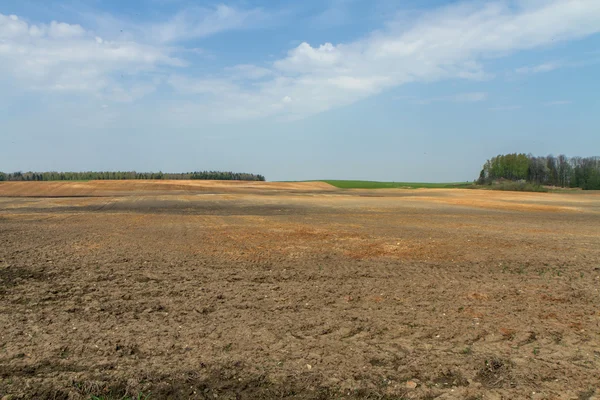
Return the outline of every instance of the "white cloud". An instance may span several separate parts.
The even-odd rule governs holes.
[[[233,67],[229,67],[224,70],[229,73],[232,78],[237,79],[241,79],[258,80],[264,78],[268,76],[273,75],[273,71],[267,68],[253,65],[249,64],[241,64]]]
[[[168,83],[174,88],[180,92],[190,94],[210,94],[224,96],[230,93],[235,93],[241,90],[236,84],[231,81],[224,79],[192,79],[182,76],[174,75],[169,78]]]
[[[54,21],[47,24],[35,24],[17,16],[0,14],[0,71],[7,80],[15,79],[23,89],[86,93],[109,100],[131,102],[155,91],[157,86],[154,76],[167,68],[187,66],[186,62],[174,55],[184,56],[203,52],[196,48],[174,47],[172,43],[203,37],[224,31],[249,27],[267,21],[269,15],[258,9],[246,10],[219,4],[213,8],[187,8],[165,22],[149,23],[137,23],[101,13],[78,14],[93,28],[87,30],[80,25]],[[268,69],[251,66],[240,66],[229,72],[238,74],[239,79],[259,79],[270,74]]]
[[[578,60],[560,61],[556,61],[548,62],[532,66],[525,66],[515,69],[515,73],[523,75],[541,73],[550,72],[558,69],[567,68],[573,68],[584,67],[600,63],[600,59],[593,57],[591,58],[583,58]],[[593,54],[592,52],[587,54]]]
[[[84,35],[85,33],[84,29],[79,25],[73,25],[54,21],[53,20],[48,28],[48,36],[52,38],[69,38],[80,37]]]
[[[153,24],[143,28],[148,36],[160,43],[169,43],[210,36],[224,31],[244,29],[265,23],[269,19],[269,15],[259,8],[251,9],[246,10],[221,4],[213,8],[206,8],[200,7],[190,8],[180,12],[166,22]]]
[[[335,77],[327,79],[327,83],[332,85],[337,88],[355,91],[368,92],[377,92],[381,86],[387,82],[390,78],[385,76],[378,76],[359,78],[344,75],[342,76]]]
[[[115,85],[106,93],[105,97],[110,100],[125,103],[129,103],[144,97],[154,92],[158,83],[143,83],[141,84],[136,84],[130,85],[126,87]]]
[[[521,67],[516,69],[515,72],[519,74],[531,74],[536,73],[549,72],[559,68],[563,65],[558,62],[550,62],[532,66],[527,66]]]
[[[171,16],[160,20],[144,21],[100,12],[96,10],[85,12],[79,14],[90,28],[100,36],[104,38],[141,41],[158,45],[171,45],[214,35],[222,32],[257,28],[261,28],[273,24],[283,14],[279,12],[267,12],[260,8],[252,8],[248,9],[221,4],[213,7],[206,7],[198,6],[185,8]]]
[[[16,80],[26,89],[88,93],[106,100],[133,101],[156,90],[160,83],[156,76],[170,76],[166,81],[173,89],[175,98],[169,100],[170,110],[193,119],[227,120],[265,117],[300,118],[353,103],[369,96],[412,82],[432,82],[449,79],[483,80],[493,76],[484,69],[487,60],[516,52],[576,39],[600,32],[600,0],[499,0],[492,2],[475,2],[461,3],[424,12],[410,20],[400,18],[389,21],[382,29],[353,42],[310,44],[304,41],[277,60],[230,66],[207,75],[184,69],[187,63],[180,58],[194,53],[196,48],[185,47],[186,40],[201,38],[224,31],[252,28],[274,17],[260,9],[244,9],[222,5],[211,8],[192,8],[184,10],[165,22],[130,24],[122,31],[122,21],[109,15],[94,15],[93,29],[67,23],[33,24],[15,16],[0,15],[0,72],[5,79]],[[472,92],[432,101],[472,102],[485,100],[485,92]],[[521,73],[543,72],[557,67],[557,62],[524,68]],[[169,109],[164,102],[159,107]]]
[[[132,41],[109,41],[84,30],[80,25],[73,25],[54,21],[49,24],[31,24],[16,16],[6,16],[0,13],[0,72],[13,78],[20,82],[23,88],[31,90],[52,90],[62,92],[88,92],[98,96],[107,96],[122,101],[130,101],[135,98],[139,98],[141,93],[149,93],[147,77],[139,74],[155,70],[158,66],[185,66],[183,61],[172,56],[170,49],[147,45]],[[133,84],[123,85],[116,81],[115,76],[132,76]],[[141,85],[135,79],[145,80]],[[120,96],[114,96],[114,92],[120,92]]]
[[[286,58],[276,61],[274,65],[277,69],[288,72],[305,73],[321,69],[325,69],[330,70],[335,68],[337,63],[341,62],[343,55],[341,51],[330,43],[326,43],[316,48],[311,47],[308,43],[304,42],[297,47],[291,50]]]
[[[600,2],[593,0],[538,0],[514,2],[500,1],[489,3],[466,3],[445,7],[423,14],[408,24],[406,20],[391,21],[384,29],[354,42],[335,44],[327,42],[316,47],[304,42],[288,52],[287,56],[273,62],[273,77],[250,86],[237,85],[225,88],[212,103],[200,102],[197,106],[215,119],[223,113],[223,104],[227,104],[227,120],[233,114],[246,117],[276,115],[288,118],[299,118],[349,104],[376,93],[411,82],[431,82],[447,79],[464,79],[479,80],[491,77],[484,69],[484,63],[488,58],[505,56],[515,52],[580,38],[600,31]],[[470,93],[451,101],[480,101],[484,99],[484,93]],[[275,107],[287,95],[295,100],[285,108]],[[223,81],[232,81],[226,72],[216,80],[223,86]],[[195,104],[191,102],[177,107],[192,110]]]

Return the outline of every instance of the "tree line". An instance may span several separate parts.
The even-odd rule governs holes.
[[[99,180],[150,180],[154,179],[161,180],[231,180],[254,181],[265,181],[265,177],[258,174],[226,172],[214,171],[200,171],[185,173],[142,172],[128,171],[112,171],[96,172],[90,171],[88,172],[22,172],[6,173],[0,172],[0,181],[76,181]]]
[[[487,160],[482,169],[478,180],[478,184],[491,184],[495,181],[503,180],[524,181],[532,184],[554,186],[568,188],[580,188],[586,190],[600,190],[600,157],[568,157],[564,155],[554,156],[537,157],[530,154],[520,154],[515,153],[496,156]]]

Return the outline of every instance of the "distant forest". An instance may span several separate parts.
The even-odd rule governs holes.
[[[538,185],[545,185],[569,188],[580,188],[586,190],[600,190],[600,157],[568,157],[564,155],[555,156],[537,157],[531,155],[512,153],[514,154],[499,155],[489,160],[483,165],[477,184],[491,184],[496,181],[504,180],[517,181],[523,181]]]
[[[160,180],[231,180],[254,181],[265,181],[265,177],[261,175],[246,173],[242,173],[211,171],[205,171],[185,173],[141,172],[130,171],[126,172],[121,171],[109,172],[26,172],[4,173],[0,172],[0,181],[76,181],[99,180],[151,180],[155,179]]]

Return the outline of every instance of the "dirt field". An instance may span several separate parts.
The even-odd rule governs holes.
[[[591,399],[600,397],[600,193],[514,193],[467,190],[338,190],[322,183],[120,182],[0,183],[0,398],[57,399],[117,398],[150,394],[150,398],[261,399],[389,398],[424,399]]]

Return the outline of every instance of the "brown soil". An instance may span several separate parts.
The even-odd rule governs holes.
[[[265,182],[243,181],[165,180],[116,181],[112,180],[104,181],[64,182],[16,182],[0,183],[0,196],[9,197],[88,197],[134,195],[165,193],[172,194],[179,193],[204,193],[208,192],[221,193],[232,193],[239,192],[246,193],[256,191],[263,193],[267,192],[314,190],[322,191],[335,190],[332,186],[323,182]]]
[[[151,399],[357,398],[456,399],[593,399],[600,391],[600,193],[516,193],[464,190],[338,190],[321,183],[155,182],[0,183],[0,255],[0,398],[53,399],[117,398],[150,394]]]

